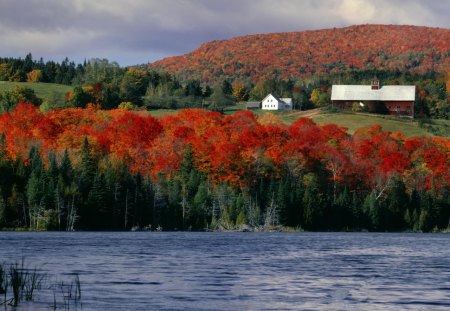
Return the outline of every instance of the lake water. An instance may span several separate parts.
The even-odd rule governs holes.
[[[28,266],[37,266],[61,280],[70,280],[70,274],[78,273],[81,281],[83,310],[335,310],[450,310],[450,236],[442,234],[306,233],[166,233],[162,232],[106,233],[73,232],[69,233],[44,232],[40,233],[18,232],[0,232],[0,262],[12,262],[25,257]],[[35,310],[48,309],[54,295],[43,292],[36,297],[39,302],[13,310]],[[72,306],[71,310],[81,310]]]

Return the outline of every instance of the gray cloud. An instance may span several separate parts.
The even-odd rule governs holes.
[[[51,0],[1,0],[0,5],[0,56],[23,56],[30,51],[35,56],[47,59],[61,60],[66,56],[77,61],[81,61],[86,58],[99,57],[117,61],[123,65],[141,63],[188,52],[207,41],[254,33],[265,33],[287,31],[296,31],[345,26],[356,24],[374,23],[387,24],[408,24],[450,28],[450,1],[408,0],[232,0],[225,1],[217,0],[75,0],[71,1]]]

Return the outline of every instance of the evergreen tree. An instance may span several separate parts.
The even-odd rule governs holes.
[[[207,214],[209,203],[210,205],[210,197],[209,197],[206,184],[202,181],[197,187],[197,191],[193,199],[193,207],[190,211],[189,216],[189,222],[190,226],[194,229],[199,230],[206,228],[209,218]]]
[[[106,193],[104,177],[101,173],[97,172],[93,180],[92,187],[89,192],[87,200],[87,210],[84,215],[85,219],[85,223],[88,229],[111,229],[111,214],[106,203]]]
[[[81,154],[81,161],[79,169],[78,180],[78,187],[80,190],[82,198],[86,199],[91,188],[93,180],[95,176],[97,169],[94,159],[91,154],[89,144],[87,137],[85,137],[82,147]]]
[[[304,227],[309,230],[315,230],[320,229],[323,212],[323,208],[322,204],[323,202],[322,195],[319,190],[319,186],[318,179],[317,175],[313,173],[308,173],[304,178],[304,183],[305,191],[303,196],[303,200],[304,212],[303,219]]]
[[[63,179],[63,180],[66,185],[70,184],[73,179],[73,171],[72,164],[70,159],[69,154],[67,149],[65,149],[59,168],[59,170],[60,174]],[[87,150],[85,150],[85,152],[87,151],[88,153],[88,147],[87,145]]]
[[[408,198],[404,184],[400,179],[397,178],[392,181],[392,186],[388,195],[388,199],[387,214],[383,222],[385,223],[386,229],[391,230],[401,230],[405,229],[405,224],[404,220],[405,212],[407,209]]]
[[[368,225],[369,225],[369,229],[376,230],[380,230],[382,225],[381,222],[381,215],[379,203],[374,192],[372,192],[368,195],[367,195],[365,200],[363,209],[366,216],[369,222]]]

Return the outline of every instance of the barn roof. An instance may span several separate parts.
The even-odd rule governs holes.
[[[254,101],[250,101],[246,103],[246,107],[249,108],[259,108],[261,106],[261,102]]]
[[[331,100],[338,100],[361,101],[415,101],[415,86],[400,86],[396,85],[384,86],[377,90],[372,90],[370,85],[332,85],[332,91]]]
[[[292,98],[281,98],[282,101],[286,103],[284,104],[292,105]]]

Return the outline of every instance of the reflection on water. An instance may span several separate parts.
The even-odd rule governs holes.
[[[29,264],[41,267],[49,273],[63,278],[73,273],[79,273],[82,287],[83,310],[450,310],[450,236],[442,234],[307,233],[174,233],[152,232],[122,233],[87,233],[83,232],[63,233],[0,232],[0,262],[12,262],[24,257]],[[42,308],[47,307],[52,301],[44,302],[46,296],[40,298]]]

